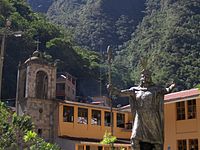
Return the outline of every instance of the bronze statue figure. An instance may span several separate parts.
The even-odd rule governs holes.
[[[139,86],[133,87],[129,89],[123,90],[119,90],[111,85],[108,85],[108,90],[112,92],[113,95],[122,96],[128,96],[129,98],[131,110],[133,117],[133,121],[131,141],[131,145],[133,150],[163,150],[164,136],[164,118],[163,120],[164,114],[163,110],[164,108],[164,95],[169,92],[174,88],[175,84],[171,84],[168,88],[164,88],[160,86],[156,85],[152,82],[150,70],[149,72],[146,68],[147,67],[142,67],[144,68],[141,73],[140,83]]]

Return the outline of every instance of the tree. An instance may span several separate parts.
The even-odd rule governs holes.
[[[60,148],[58,146],[44,141],[42,138],[38,137],[36,133],[32,131],[28,131],[24,136],[24,140],[29,147],[29,148],[26,149],[33,150],[60,150]]]
[[[108,144],[112,147],[110,148],[113,148],[114,141],[115,143],[117,139],[116,137],[111,135],[111,133],[106,131],[103,137],[103,140],[99,143],[104,144]]]
[[[5,150],[3,149],[10,150],[16,150],[20,149],[31,150],[58,150],[60,149],[57,145],[46,142],[41,138],[37,136],[37,134],[31,130],[34,130],[34,126],[32,122],[30,117],[25,115],[23,116],[19,116],[15,113],[13,113],[13,110],[7,107],[6,107],[4,103],[0,102],[0,150]]]

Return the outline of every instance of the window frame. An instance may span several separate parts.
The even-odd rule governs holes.
[[[117,127],[120,128],[125,128],[125,114],[123,113],[117,113],[116,119],[117,121]],[[118,117],[122,117],[122,120],[118,119],[120,118]],[[118,122],[120,121],[124,123],[122,123]],[[120,116],[120,115],[121,115],[122,116]],[[121,125],[122,125],[122,126],[121,127]]]
[[[189,139],[189,143],[188,141],[189,145],[189,149],[196,150],[198,150],[198,138],[194,139]],[[191,143],[194,142],[194,149],[192,149],[192,147]]]
[[[97,126],[101,126],[101,123],[102,121],[101,121],[101,117],[102,115],[101,115],[102,113],[101,113],[101,110],[96,110],[96,109],[93,109],[91,110],[91,125],[97,125]],[[94,121],[93,121],[93,118],[97,119],[97,121],[96,121],[97,123],[95,124],[95,123],[93,123]],[[95,112],[97,113],[95,114]],[[98,116],[100,114],[100,116]],[[96,115],[98,115],[96,116]],[[94,116],[95,115],[95,116]]]
[[[65,85],[66,87],[65,83],[56,83],[56,90],[57,92],[61,91],[65,91]]]
[[[187,119],[196,119],[197,115],[196,108],[196,99],[191,99],[193,100],[188,100],[187,103]]]
[[[179,101],[181,102],[176,102],[176,119],[177,121],[181,120],[185,120],[186,118],[186,112],[185,101]]]
[[[88,109],[87,108],[79,107],[78,108],[78,114],[77,123],[80,124],[88,124]],[[86,121],[85,123],[83,122]]]
[[[183,150],[187,150],[187,140],[185,139],[179,139],[181,140],[177,140],[177,150]],[[179,145],[180,145],[180,146],[179,147]],[[183,148],[184,148],[185,149],[183,149]]]
[[[63,122],[74,123],[74,106],[63,106],[63,118]],[[64,118],[65,116],[66,118],[65,120]],[[67,109],[68,107],[69,109]],[[66,113],[65,111],[66,109]],[[69,110],[69,112],[67,111]]]
[[[104,111],[104,126],[110,127],[112,122],[111,119],[111,112],[107,111]],[[105,121],[108,120],[105,118],[109,117],[105,115],[108,114],[110,119],[110,122]],[[114,114],[112,113],[113,118],[114,116]]]

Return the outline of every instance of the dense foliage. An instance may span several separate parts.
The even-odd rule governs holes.
[[[36,48],[35,42],[39,37],[40,43],[40,50],[48,54],[52,55],[52,59],[59,59],[58,64],[59,71],[68,71],[84,83],[78,86],[78,90],[82,89],[86,90],[85,86],[88,86],[87,90],[92,92],[99,89],[99,72],[98,68],[100,63],[104,62],[97,53],[88,51],[88,47],[93,50],[103,52],[109,43],[115,51],[115,57],[112,75],[113,77],[113,83],[123,88],[138,83],[141,69],[139,62],[140,58],[144,56],[149,58],[148,67],[151,69],[154,82],[166,85],[174,80],[177,84],[178,90],[192,88],[199,84],[200,74],[198,70],[200,54],[199,50],[200,46],[199,42],[200,7],[199,1],[179,0],[127,0],[123,1],[119,0],[69,0],[65,1],[61,0],[54,1],[48,10],[47,16],[52,21],[58,24],[64,25],[67,29],[56,26],[50,23],[43,17],[33,12],[27,5],[25,0],[2,0],[0,3],[0,26],[3,27],[6,18],[12,18],[12,24],[11,31],[21,30],[25,31],[21,39],[13,36],[7,37],[6,58],[5,57],[3,88],[4,97],[15,97],[16,78],[18,61],[24,61]],[[29,0],[29,3],[39,6],[52,1],[48,0],[40,1]],[[106,72],[105,66],[100,72]],[[107,75],[102,73],[104,81]]]
[[[99,51],[105,50],[107,45],[111,45],[115,50],[119,50],[116,54],[115,65],[113,68],[113,80],[116,85],[123,87],[138,83],[141,69],[139,62],[140,58],[145,56],[149,58],[148,63],[148,67],[151,69],[154,82],[165,85],[175,81],[177,84],[177,90],[192,88],[199,83],[200,77],[200,73],[198,72],[199,64],[199,24],[200,6],[199,1],[179,0],[152,0],[136,1],[125,0],[127,1],[113,0],[107,1],[101,0],[68,0],[66,1],[58,0],[51,5],[47,13],[48,18],[57,24],[61,24],[71,29],[73,33],[73,37],[82,47],[85,46],[89,47],[94,50]]]
[[[146,15],[136,31],[129,42],[127,42],[124,48],[116,60],[116,67],[120,73],[124,73],[122,67],[126,66],[130,76],[133,81],[140,81],[138,79],[141,69],[139,63],[140,57],[148,57],[148,67],[151,69],[154,82],[163,84],[163,85],[171,82],[174,80],[177,84],[177,89],[181,90],[195,87],[199,83],[200,79],[200,73],[198,68],[200,68],[200,1],[178,0],[174,1],[168,0],[169,1],[148,0],[147,3]]]
[[[130,39],[132,33],[135,29],[138,24],[138,22],[142,19],[143,15],[144,5],[144,0],[84,0],[67,0],[65,1],[61,0],[57,0],[52,4],[47,13],[48,18],[52,21],[58,24],[61,24],[68,28],[72,30],[74,34],[74,38],[77,43],[83,47],[88,47],[93,50],[98,51],[105,51],[107,46],[111,45],[116,48],[121,45],[126,41]]]
[[[34,132],[33,133],[34,126],[29,116],[19,116],[15,114],[17,113],[13,113],[13,110],[5,106],[4,103],[0,102],[0,150],[17,150],[22,149],[26,150],[30,149],[31,150],[59,150],[60,148],[56,145],[49,143],[46,142],[42,139]]]
[[[5,21],[8,17],[12,22],[9,32],[14,32],[19,30],[23,31],[22,37],[15,37],[13,34],[6,37],[6,46],[3,77],[3,98],[11,98],[15,97],[16,86],[17,68],[20,61],[22,62],[30,56],[36,49],[36,41],[39,40],[39,50],[48,54],[52,56],[52,60],[60,60],[58,63],[58,71],[65,71],[70,73],[78,78],[83,76],[87,76],[92,78],[96,77],[94,73],[97,73],[98,68],[99,56],[97,53],[88,51],[85,54],[84,51],[87,51],[80,48],[72,41],[72,37],[71,33],[62,28],[57,26],[50,23],[42,16],[38,14],[33,12],[27,4],[25,0],[2,0],[0,3],[0,35],[4,34],[5,25]]]
[[[103,140],[99,143],[104,144],[111,144],[117,141],[117,138],[116,137],[111,135],[111,133],[106,131],[103,137]]]

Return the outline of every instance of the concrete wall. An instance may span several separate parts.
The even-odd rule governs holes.
[[[75,150],[75,147],[77,142],[70,140],[62,138],[56,138],[55,142],[60,146],[62,150]]]

